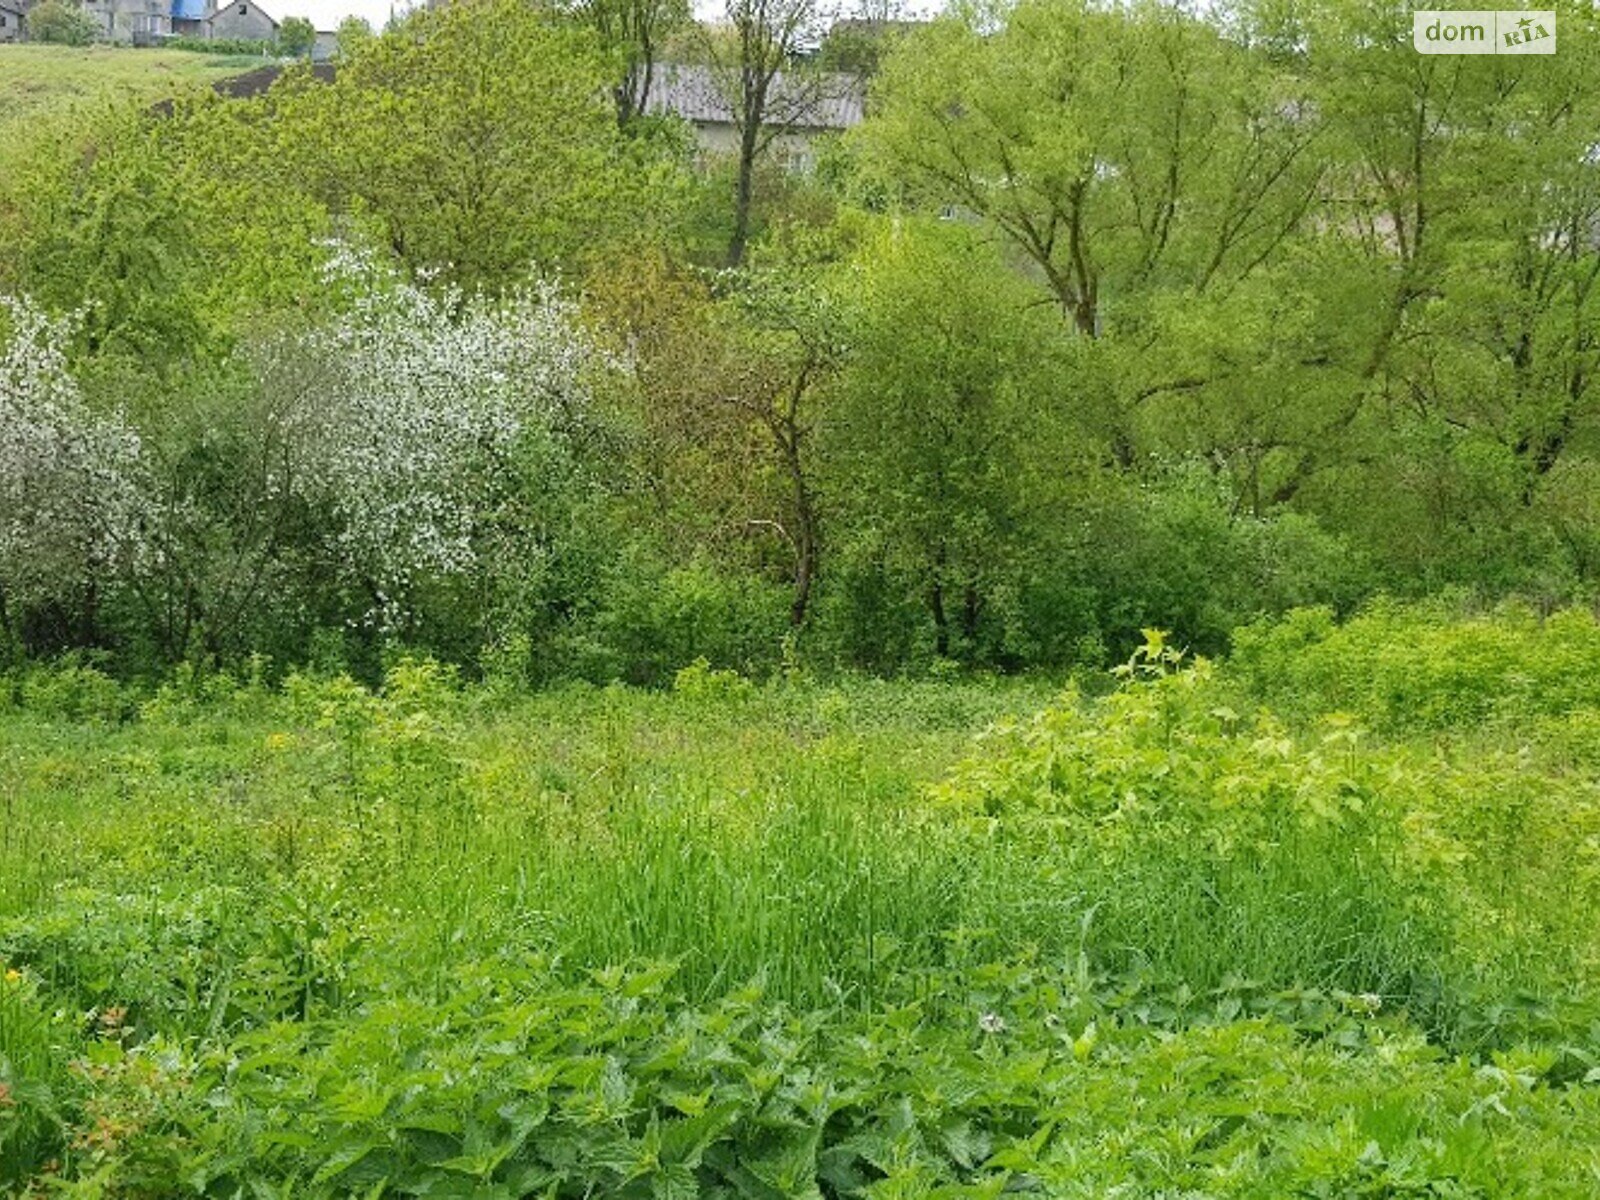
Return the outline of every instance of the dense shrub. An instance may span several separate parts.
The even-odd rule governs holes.
[[[612,588],[589,626],[598,652],[574,665],[587,678],[622,678],[641,685],[670,683],[676,671],[703,658],[712,667],[759,675],[771,672],[781,661],[789,601],[788,588],[754,576],[723,571],[703,560],[672,566],[629,555],[611,577]]]
[[[102,38],[104,31],[99,20],[74,0],[42,0],[27,13],[26,21],[29,38],[37,42],[81,47],[90,45]]]
[[[1430,604],[1375,603],[1342,625],[1327,608],[1300,609],[1280,621],[1264,621],[1236,631],[1229,673],[1278,710],[1299,715],[1345,710],[1380,729],[1402,732],[1473,728],[1487,721],[1532,722],[1600,707],[1600,624],[1590,610],[1566,609],[1544,617],[1525,607],[1507,606],[1490,613],[1469,614],[1458,601],[1443,600]]]
[[[1290,512],[1257,517],[1237,511],[1222,480],[1193,462],[1095,493],[1086,505],[1083,533],[1057,569],[1094,597],[1095,623],[1115,662],[1124,660],[1141,642],[1143,628],[1167,629],[1179,643],[1211,655],[1225,651],[1235,626],[1314,601],[1343,610],[1368,592],[1373,578],[1359,551],[1309,518]],[[1048,589],[1053,583],[1043,572],[1035,588]]]
[[[1033,876],[1017,885],[1013,935],[1046,876],[1081,916],[1085,948],[1113,972],[1144,971],[1209,987],[1235,975],[1280,987],[1300,983],[1376,994],[1412,1009],[1422,1020],[1451,1025],[1459,1014],[1435,1009],[1441,995],[1586,987],[1598,946],[1579,912],[1599,901],[1600,804],[1557,766],[1536,777],[1516,752],[1486,750],[1445,759],[1428,750],[1374,743],[1349,716],[1332,713],[1298,728],[1265,711],[1249,712],[1207,662],[1179,668],[1177,654],[1154,638],[1133,664],[1145,678],[1094,704],[1073,693],[1029,723],[992,734],[983,751],[934,792],[1001,847],[1026,847]],[[1041,938],[1060,916],[1041,906]]]
[[[236,38],[200,38],[180,36],[164,40],[162,44],[165,48],[200,53],[229,56],[243,56],[266,57],[274,53],[275,45],[271,41]]]

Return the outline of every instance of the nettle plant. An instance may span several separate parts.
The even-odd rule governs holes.
[[[141,441],[118,414],[95,413],[85,402],[67,366],[65,347],[72,331],[72,319],[54,319],[27,299],[0,295],[0,364],[0,631],[7,625],[6,598],[21,602],[57,601],[102,573],[138,558],[148,517],[141,481]]]
[[[305,474],[337,520],[340,561],[374,601],[369,618],[390,626],[405,618],[408,595],[430,578],[471,577],[506,562],[535,563],[547,549],[541,534],[564,493],[582,485],[575,447],[596,426],[594,389],[613,364],[581,325],[577,306],[552,281],[540,281],[495,300],[410,281],[368,252],[336,243],[326,269],[326,281],[345,301],[335,321],[299,338],[295,350],[316,365],[316,385],[303,390],[297,416]]]

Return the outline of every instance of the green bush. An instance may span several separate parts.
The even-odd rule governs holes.
[[[179,36],[167,40],[162,44],[167,48],[214,55],[264,57],[270,56],[275,50],[275,44],[267,40],[228,38],[220,39],[185,37]]]
[[[1304,716],[1344,709],[1379,729],[1399,732],[1468,729],[1485,722],[1527,723],[1600,707],[1600,624],[1592,612],[1570,608],[1543,618],[1525,607],[1505,606],[1491,613],[1469,614],[1456,601],[1442,600],[1427,604],[1375,603],[1341,626],[1327,609],[1295,610],[1280,622],[1263,621],[1236,631],[1229,672],[1263,700],[1286,713]]]
[[[789,599],[786,588],[755,577],[724,572],[699,561],[662,569],[649,564],[631,563],[616,576],[614,589],[592,626],[600,652],[586,664],[579,664],[582,673],[599,681],[619,677],[636,684],[659,685],[670,683],[675,672],[704,657],[710,667],[756,676],[769,672],[781,662]]]
[[[96,17],[72,0],[42,0],[27,13],[27,32],[30,39],[38,42],[77,46],[87,46],[101,39],[105,31]]]
[[[1138,647],[1144,628],[1165,628],[1178,642],[1206,655],[1225,652],[1233,628],[1259,617],[1266,619],[1293,607],[1317,602],[1343,611],[1370,591],[1372,576],[1359,551],[1306,517],[1289,512],[1258,517],[1239,512],[1219,481],[1196,464],[1183,464],[1135,486],[1110,486],[1088,506],[1086,530],[1063,566],[1095,599],[1098,630],[1118,662]]]
[[[1130,668],[1140,678],[1096,704],[1070,693],[1027,724],[995,732],[983,752],[934,789],[935,798],[1035,870],[1010,891],[1018,908],[1013,937],[1048,878],[1081,912],[1086,946],[1097,964],[1113,973],[1142,972],[1207,988],[1235,976],[1277,987],[1300,985],[1375,993],[1453,1037],[1457,1013],[1438,1008],[1440,994],[1582,991],[1591,984],[1597,943],[1581,913],[1600,901],[1600,805],[1559,767],[1534,777],[1514,751],[1483,750],[1443,760],[1430,751],[1376,743],[1347,717],[1334,716],[1298,729],[1265,711],[1245,712],[1209,663],[1180,667],[1178,654],[1154,636]],[[983,891],[994,905],[1006,886],[986,879]]]
[[[81,722],[118,722],[130,715],[134,708],[134,692],[104,672],[89,654],[68,654],[54,663],[29,667],[0,678],[0,697],[8,695],[12,706],[42,717]]]

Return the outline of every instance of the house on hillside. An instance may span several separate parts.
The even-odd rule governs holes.
[[[234,0],[230,3],[217,0],[215,7],[206,13],[199,36],[218,39],[239,39],[253,41],[271,41],[279,35],[280,23],[253,0]],[[338,46],[337,32],[329,30],[317,30],[310,55],[314,62],[328,62],[336,57]],[[187,0],[192,3],[206,3],[208,0]],[[174,0],[175,5],[186,0]]]
[[[26,14],[23,0],[0,0],[0,44],[22,41]]]
[[[270,41],[277,36],[278,22],[253,0],[233,0],[224,4],[218,0],[84,0],[84,9],[100,23],[105,39],[114,43],[152,45],[176,36],[257,41]],[[23,0],[0,0],[0,5],[11,6]]]
[[[260,41],[271,41],[277,37],[279,23],[252,0],[232,0],[226,3],[220,3],[204,18],[205,36],[214,39]]]
[[[101,24],[106,39],[113,42],[149,44],[171,35],[171,0],[85,0],[83,9]]]
[[[789,169],[806,172],[815,166],[815,141],[818,136],[843,131],[861,123],[864,109],[864,90],[859,76],[840,72],[788,72],[775,76],[767,104],[767,121],[782,130],[771,144],[775,157]],[[647,113],[677,115],[692,124],[702,155],[709,157],[731,155],[738,151],[739,134],[730,97],[732,81],[722,79],[711,66],[692,64],[662,64],[658,66],[646,104]]]

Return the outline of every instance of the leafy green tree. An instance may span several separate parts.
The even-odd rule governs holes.
[[[277,45],[280,52],[287,56],[297,58],[308,57],[311,53],[316,40],[316,29],[310,20],[302,17],[287,17],[280,23],[277,36]]]
[[[910,220],[893,224],[861,251],[844,277],[848,358],[827,411],[824,454],[827,509],[859,561],[872,561],[922,607],[936,655],[973,654],[997,596],[1013,583],[1028,535],[1028,509],[1051,492],[1029,494],[1028,461],[1035,447],[1063,448],[1059,417],[1051,411],[1050,366],[1062,332],[1047,310],[1034,303],[1034,293],[972,229],[935,222]]]
[[[373,39],[375,35],[371,24],[364,18],[352,15],[345,18],[339,25],[336,32],[337,51],[340,58],[347,60],[355,55]]]
[[[1600,29],[1591,10],[1563,9],[1564,54],[1542,60],[1498,56],[1487,68],[1463,57],[1416,55],[1408,15],[1355,0],[1298,12],[1289,37],[1280,11],[1256,27],[1262,45],[1304,43],[1297,68],[1312,84],[1327,180],[1293,258],[1281,258],[1280,276],[1299,275],[1300,316],[1278,325],[1318,344],[1275,372],[1279,389],[1302,400],[1278,408],[1292,417],[1262,465],[1266,505],[1295,503],[1357,532],[1412,586],[1472,581],[1497,590],[1530,584],[1547,588],[1582,557],[1587,538],[1572,502],[1600,416],[1593,385],[1600,324],[1594,233],[1600,214],[1600,174],[1593,156],[1596,96],[1587,82],[1600,67]],[[1240,377],[1238,370],[1204,370],[1211,383],[1192,395],[1216,410]],[[1220,330],[1212,336],[1212,362],[1240,339]]]
[[[883,69],[875,120],[863,131],[866,143],[915,197],[968,210],[994,226],[1032,264],[1072,325],[1087,338],[1138,320],[1137,293],[1160,283],[1200,290],[1245,276],[1299,222],[1318,176],[1309,149],[1317,126],[1302,119],[1298,81],[1251,58],[1206,22],[1175,7],[1151,4],[1109,9],[1075,0],[1025,0],[1000,14],[998,30],[976,8],[938,21],[902,41]]]
[[[79,312],[76,342],[91,358],[114,358],[139,373],[162,375],[189,363],[222,357],[248,321],[303,304],[323,254],[315,242],[328,234],[327,218],[315,201],[283,179],[283,166],[265,129],[265,107],[203,96],[161,112],[138,108],[97,115],[30,159],[7,183],[15,219],[0,225],[0,256],[13,264],[13,285],[58,310]],[[90,138],[96,153],[83,153]]]
[[[97,19],[74,0],[42,0],[26,14],[26,31],[29,38],[37,42],[81,46],[87,46],[103,36],[105,30]]]
[[[790,624],[799,627],[808,620],[823,553],[814,441],[826,386],[837,365],[837,316],[813,269],[794,263],[763,264],[760,270],[721,276],[717,289],[657,261],[642,261],[600,282],[595,290],[600,312],[629,339],[637,392],[638,453],[655,518],[668,528],[668,539],[688,557],[711,553],[724,562],[779,577],[791,587]]]
[[[503,287],[523,276],[533,262],[551,267],[573,263],[661,216],[649,196],[667,168],[648,159],[650,151],[622,137],[606,97],[610,79],[607,57],[593,32],[520,0],[466,0],[436,9],[420,10],[351,57],[331,85],[290,87],[277,107],[282,153],[293,174],[336,213],[370,225],[386,245],[411,266],[438,271],[466,287]]]
[[[1073,358],[1080,417],[1121,471],[1176,457],[1207,463],[1234,493],[1233,511],[1260,518],[1291,504],[1353,534],[1415,586],[1477,578],[1498,589],[1593,558],[1584,493],[1596,420],[1595,157],[1596,16],[1580,5],[1561,10],[1571,54],[1557,60],[1417,55],[1408,13],[1365,0],[1316,5],[1233,3],[1190,15],[1164,5],[1103,7],[1066,0],[1029,0],[997,11],[968,9],[909,36],[889,58],[860,145],[905,205],[944,208],[1001,236],[1088,347]]]
[[[749,244],[757,168],[779,138],[810,117],[826,98],[827,78],[801,62],[801,51],[820,36],[828,12],[821,0],[727,0],[725,28],[710,30],[701,43],[737,136],[732,225],[725,259],[728,266],[742,265]]]
[[[619,125],[626,127],[645,111],[654,83],[661,46],[674,32],[688,25],[691,14],[687,0],[576,0],[572,10],[578,19],[595,30],[602,42],[620,61],[612,91]]]
[[[1258,275],[1303,223],[1321,177],[1307,83],[1295,72],[1243,48],[1207,21],[1169,5],[1103,7],[1076,0],[1026,0],[998,14],[998,29],[973,8],[901,38],[886,62],[860,142],[911,203],[974,216],[1006,240],[1081,338],[1109,343],[1084,359],[1098,427],[1117,467],[1131,469],[1140,451],[1139,428],[1149,401],[1198,387],[1198,375],[1171,367],[1160,317],[1176,308],[1193,328],[1222,329],[1227,316],[1208,323],[1202,316]]]

